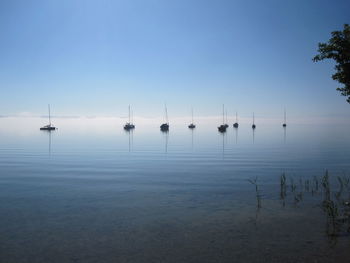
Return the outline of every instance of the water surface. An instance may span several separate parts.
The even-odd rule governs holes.
[[[137,123],[134,132],[125,132],[122,128],[123,120],[90,118],[57,119],[55,125],[60,128],[55,132],[38,131],[45,120],[38,118],[0,118],[0,262],[279,262],[334,262],[347,262],[350,239],[345,230],[335,239],[326,234],[326,217],[320,205],[323,199],[322,191],[306,191],[305,186],[298,188],[298,192],[303,192],[303,200],[296,203],[290,190],[284,202],[280,198],[280,174],[286,173],[289,181],[292,177],[296,183],[323,176],[326,169],[330,172],[332,186],[338,187],[336,177],[350,173],[350,136],[347,126],[304,125],[293,124],[283,129],[279,123],[257,124],[257,129],[253,132],[249,123],[243,123],[237,130],[231,126],[226,134],[220,134],[212,124],[198,122],[196,130],[190,131],[184,123],[171,124],[169,133],[160,132],[159,123],[152,121]],[[254,186],[247,180],[257,178],[262,197],[262,206],[258,209]]]

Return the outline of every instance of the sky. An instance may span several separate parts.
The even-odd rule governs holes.
[[[17,115],[41,115],[47,113],[47,103],[51,104],[53,116],[127,116],[128,104],[132,105],[136,116],[151,117],[164,115],[164,103],[168,106],[169,118],[190,115],[192,106],[196,116],[220,116],[224,103],[229,115],[237,111],[242,116],[250,116],[254,110],[256,117],[281,117],[285,107],[289,116],[306,117],[341,118],[348,121],[350,114],[350,106],[336,90],[339,84],[331,79],[335,65],[330,61],[315,63],[311,60],[317,53],[317,44],[329,40],[331,31],[342,29],[344,23],[350,23],[350,1],[296,0],[291,1],[269,0],[108,0],[0,0],[0,116]]]

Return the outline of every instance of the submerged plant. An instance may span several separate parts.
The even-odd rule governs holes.
[[[285,188],[286,186],[286,177],[285,173],[283,173],[280,178],[280,184],[281,188]]]
[[[343,191],[344,187],[348,192],[349,190],[349,184],[350,178],[348,176],[344,175],[343,176],[339,176],[337,177],[340,187],[340,191]]]
[[[305,189],[308,193],[310,188],[310,183],[308,179],[306,180],[305,181]]]
[[[283,208],[286,204],[288,188],[292,194],[291,198],[293,198],[295,206],[301,202],[309,192],[312,196],[316,192],[322,191],[323,195],[322,208],[326,216],[326,234],[334,243],[341,232],[345,230],[350,233],[350,176],[337,176],[340,187],[340,191],[336,192],[332,191],[330,182],[330,178],[328,170],[326,170],[323,176],[319,178],[315,176],[309,179],[298,178],[300,187],[295,184],[294,180],[291,176],[289,179],[285,173],[281,173],[279,180],[279,190],[280,200],[282,200]],[[255,186],[257,204],[258,212],[261,207],[261,195],[258,183],[258,178],[257,178],[247,180]],[[349,199],[344,198],[343,193],[345,193],[345,188],[349,195]],[[291,186],[287,185],[287,179],[289,180]]]
[[[343,181],[343,183],[346,189],[349,191],[349,189],[350,177],[346,175],[343,175],[342,179]]]
[[[343,192],[344,188],[348,188],[349,182],[348,177],[337,177],[338,182],[340,187],[338,191],[334,193],[335,201],[331,200],[331,187],[329,181],[329,174],[327,169],[324,176],[323,176],[321,181],[324,192],[324,200],[322,204],[323,209],[327,216],[327,235],[334,237],[338,236],[340,231],[346,226],[346,231],[350,233],[350,202],[343,200]]]
[[[291,176],[290,180],[291,190],[293,192],[295,192],[297,186],[294,184],[294,180]]]
[[[339,192],[342,192],[344,187],[344,183],[342,177],[338,176],[337,178],[340,186],[340,188]]]
[[[339,231],[340,225],[338,221],[339,213],[338,206],[331,200],[325,200],[323,203],[323,208],[327,215],[327,234],[329,235],[336,236]]]
[[[315,191],[318,192],[319,188],[319,182],[317,177],[315,176],[314,175],[313,179],[315,187]]]
[[[339,183],[339,191],[335,192],[331,187],[329,173],[327,169],[323,176],[319,178],[315,176],[309,179],[305,179],[304,181],[302,177],[299,178],[300,189],[294,182],[293,177],[287,178],[286,173],[281,174],[279,179],[280,189],[280,198],[283,202],[283,208],[286,204],[288,188],[292,194],[290,200],[294,200],[294,204],[295,206],[303,200],[304,196],[310,194],[314,195],[314,193],[319,191],[323,193],[323,200],[321,205],[326,217],[326,231],[327,235],[332,241],[336,241],[337,237],[343,232],[346,231],[350,234],[350,177],[345,175],[336,177]],[[261,201],[262,197],[258,183],[258,178],[256,177],[253,179],[248,179],[249,182],[255,186],[257,206],[257,212],[261,207]],[[289,180],[291,186],[287,185],[287,179]],[[344,197],[345,192],[348,196]]]
[[[295,205],[299,203],[299,202],[303,200],[303,192],[299,192],[297,195],[294,191],[294,203]]]
[[[329,201],[330,199],[330,188],[329,177],[328,170],[326,170],[325,175],[322,177],[321,181],[323,188],[325,196],[325,201]]]
[[[280,178],[280,199],[283,200],[283,207],[285,204],[285,200],[287,193],[286,195],[287,190],[286,181],[286,177],[285,173],[283,173]]]
[[[255,186],[256,195],[257,205],[258,208],[261,208],[261,197],[263,196],[261,196],[259,188],[257,182],[258,178],[256,177],[253,179],[248,179],[249,182]]]

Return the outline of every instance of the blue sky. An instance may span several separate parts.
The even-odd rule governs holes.
[[[334,65],[330,62],[312,63],[312,57],[316,54],[318,42],[328,41],[331,31],[342,29],[344,23],[349,23],[350,2],[317,0],[304,1],[256,0],[173,0],[142,0],[104,1],[80,0],[34,1],[1,0],[0,5],[0,92],[0,115],[10,115],[25,112],[36,114],[46,114],[47,103],[51,103],[55,115],[126,115],[128,104],[132,104],[136,115],[147,116],[163,115],[164,102],[168,104],[169,116],[184,116],[190,114],[191,105],[199,116],[220,115],[222,103],[226,105],[229,115],[237,111],[243,115],[250,115],[253,110],[257,116],[274,117],[283,114],[283,107],[287,108],[289,115],[299,116],[350,117],[350,106],[336,90],[338,84],[331,79]]]

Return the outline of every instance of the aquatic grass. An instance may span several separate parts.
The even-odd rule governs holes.
[[[303,192],[295,193],[294,191],[294,205],[296,205],[303,200]]]
[[[342,203],[342,190],[339,191],[334,193],[334,195],[336,199],[338,202],[338,203]]]
[[[325,200],[328,201],[331,199],[330,192],[330,188],[329,177],[328,170],[326,170],[325,175],[322,177],[321,182],[325,196]]]
[[[286,188],[286,177],[285,173],[283,173],[280,178],[280,184],[281,188]]]
[[[339,235],[344,235],[345,230],[350,236],[350,177],[345,175],[336,177],[339,184],[339,191],[334,191],[330,185],[331,178],[327,169],[322,177],[313,176],[312,178],[308,179],[299,178],[299,185],[297,186],[294,181],[294,178],[288,176],[283,172],[279,178],[279,196],[284,208],[287,200],[293,200],[294,206],[296,206],[303,201],[304,195],[311,194],[312,196],[317,192],[323,193],[320,207],[321,207],[326,217],[326,234],[331,240],[336,242]],[[253,179],[248,179],[249,182],[255,186],[257,206],[257,212],[261,207],[261,203],[262,197],[257,176]],[[287,198],[288,190],[292,193],[290,199]],[[343,197],[346,192],[349,196]],[[290,184],[291,185],[287,185],[287,179]]]
[[[305,180],[305,189],[308,193],[310,189],[310,182],[307,178],[307,180]]]
[[[261,208],[261,199],[262,195],[260,193],[259,187],[257,182],[258,178],[256,177],[253,179],[248,179],[249,182],[255,186],[256,195],[257,205],[258,208]]]
[[[324,193],[324,199],[322,203],[323,210],[326,214],[327,218],[327,234],[334,237],[338,236],[340,231],[346,226],[346,231],[350,233],[350,202],[343,200],[343,192],[344,188],[349,188],[349,182],[348,177],[342,177],[338,176],[337,179],[339,183],[339,191],[335,192],[334,195],[336,201],[331,200],[331,188],[329,180],[329,174],[327,169],[324,175],[321,180],[322,185]]]
[[[294,184],[294,180],[292,176],[290,179],[290,183],[291,191],[294,192],[295,192],[295,191],[297,187],[295,183]]]
[[[280,198],[283,202],[283,206],[285,206],[285,200],[287,193],[286,176],[284,172],[280,177]]]
[[[348,192],[350,190],[349,187],[349,183],[350,179],[349,176],[344,175],[342,176],[337,176],[337,179],[339,183],[340,187],[340,191],[343,191],[344,187]]]
[[[340,192],[342,192],[344,188],[344,182],[342,178],[343,177],[337,176],[338,181],[340,186]]]
[[[347,190],[349,190],[350,182],[350,177],[344,173],[342,177],[342,180],[344,185]]]
[[[318,192],[319,188],[319,182],[317,177],[315,176],[314,175],[313,179],[315,186],[315,191]]]
[[[331,200],[325,200],[323,203],[323,209],[326,213],[327,217],[327,235],[334,236],[338,235],[338,233],[340,229],[340,223],[337,219],[339,218],[339,212],[338,205],[334,202]]]

